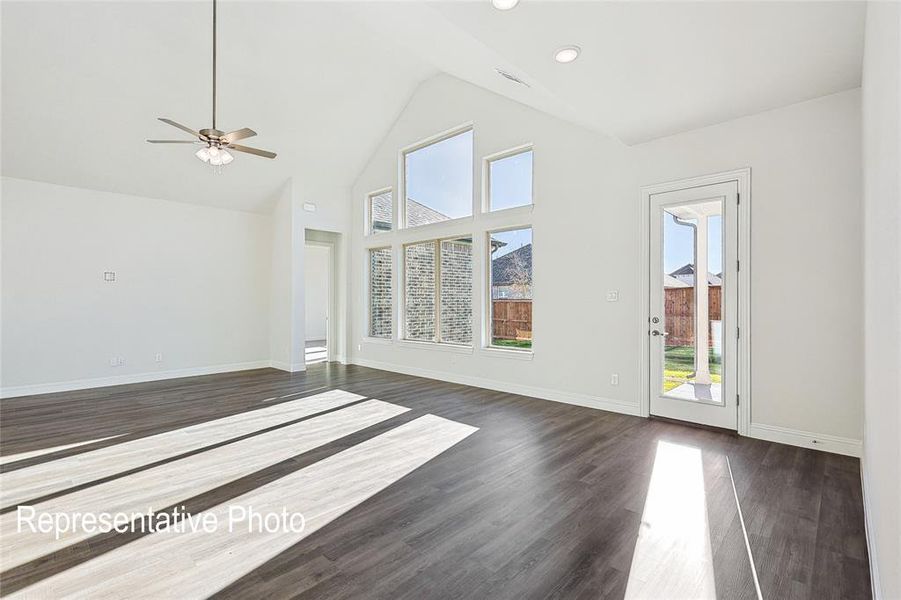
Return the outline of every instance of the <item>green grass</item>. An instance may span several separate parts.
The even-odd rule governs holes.
[[[667,392],[689,381],[689,376],[694,370],[694,346],[666,346],[664,353],[665,358],[663,391]],[[711,378],[714,383],[722,383],[720,358],[715,356],[711,349],[710,356],[710,366]]]
[[[532,343],[531,340],[492,339],[492,346],[502,347],[523,348],[528,349],[532,347]]]

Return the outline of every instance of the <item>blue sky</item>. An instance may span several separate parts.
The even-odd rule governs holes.
[[[452,218],[464,217],[472,215],[473,163],[473,135],[471,130],[426,147],[406,155],[406,196]]]
[[[532,204],[532,170],[533,154],[531,150],[502,159],[491,162],[490,178],[489,176],[491,209],[497,210]]]
[[[694,253],[693,228],[676,224],[668,213],[664,213],[664,272],[669,273],[689,263],[694,263]],[[713,216],[708,218],[708,271],[715,274],[722,272],[722,216]]]
[[[471,216],[473,180],[473,134],[471,130],[406,155],[407,196],[452,218]],[[496,210],[529,204],[532,200],[532,179],[533,153],[529,151],[491,162],[490,187],[491,209]],[[692,229],[675,223],[667,214],[664,223],[664,270],[668,273],[694,261]],[[722,219],[718,216],[709,218],[709,271],[718,274],[722,269],[721,251]],[[531,229],[492,234],[496,238],[508,244],[493,256],[498,257],[532,242]]]
[[[532,243],[532,229],[521,229],[501,232],[495,232],[491,234],[492,239],[506,243],[506,245],[492,255],[494,260],[510,252]]]
[[[473,180],[473,135],[471,130],[407,154],[405,171],[407,196],[452,218],[471,216]],[[493,210],[508,208],[530,204],[532,200],[532,152],[529,151],[491,162],[490,191]]]

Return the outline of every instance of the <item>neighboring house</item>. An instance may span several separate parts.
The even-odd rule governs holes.
[[[371,197],[371,227],[373,232],[391,231],[393,220],[393,207],[391,191]],[[406,206],[407,216],[406,226],[412,227],[449,220],[450,217],[426,206],[408,197]]]
[[[695,270],[693,264],[689,263],[664,276],[664,287],[694,287]],[[722,286],[722,273],[719,274],[707,273],[708,286]]]
[[[531,299],[532,291],[532,245],[528,244],[492,260],[492,299]]]

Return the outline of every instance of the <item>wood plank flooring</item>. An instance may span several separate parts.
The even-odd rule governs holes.
[[[757,598],[735,496],[739,499],[763,598],[870,598],[858,460],[656,420],[650,420],[364,368],[323,363],[293,375],[270,369],[3,400],[0,404],[1,595],[57,598],[80,591],[89,597],[354,598]],[[268,538],[136,532],[76,536],[44,545],[9,532],[17,503],[67,511],[95,504],[119,509],[156,499],[155,511],[179,504],[192,514],[221,511],[233,504],[292,505],[312,520],[303,535]]]

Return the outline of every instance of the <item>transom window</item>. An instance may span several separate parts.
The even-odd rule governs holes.
[[[370,194],[367,199],[367,209],[369,222],[368,227],[368,233],[372,234],[390,231],[393,229],[393,197],[391,189],[387,189]]]
[[[404,154],[404,178],[405,184],[404,227],[414,227],[472,215],[473,159],[473,133],[470,129]]]
[[[533,204],[532,175],[533,152],[530,148],[488,160],[488,211],[494,211],[529,205]]]

